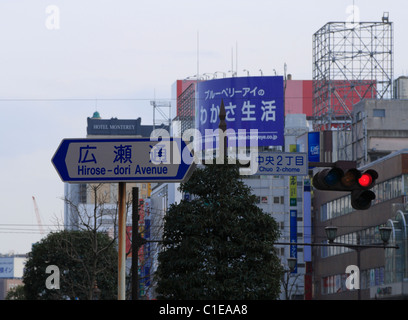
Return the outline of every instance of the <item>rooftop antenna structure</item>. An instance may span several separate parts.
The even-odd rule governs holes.
[[[313,35],[313,126],[315,131],[338,130],[337,156],[338,160],[352,160],[353,156],[350,148],[352,136],[351,131],[353,119],[351,110],[352,106],[362,100],[367,98],[384,99],[392,98],[393,88],[393,24],[389,20],[389,15],[385,12],[380,22],[355,22],[353,12],[353,22],[328,22]]]
[[[171,105],[170,101],[161,100],[157,100],[155,99],[150,101],[150,103],[153,107],[153,130],[164,125],[170,127],[171,121]]]
[[[237,73],[238,71],[238,44],[236,40],[236,49],[235,56],[236,54],[235,65],[236,63],[235,69]]]

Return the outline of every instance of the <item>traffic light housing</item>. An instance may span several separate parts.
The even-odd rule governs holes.
[[[375,185],[375,182],[378,177],[378,173],[374,170],[368,170],[363,172],[354,168],[349,169],[345,172],[342,168],[336,167],[322,170],[314,175],[313,180],[313,186],[317,189],[322,190],[351,192],[351,204],[354,209],[359,210],[367,210],[371,205],[371,201],[375,199],[375,193],[369,190]]]

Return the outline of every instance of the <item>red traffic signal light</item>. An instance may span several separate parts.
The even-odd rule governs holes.
[[[359,184],[363,187],[367,187],[368,186],[372,183],[372,179],[371,175],[367,174],[363,174],[358,180]]]
[[[378,177],[378,173],[374,170],[368,170],[362,173],[362,172],[354,168],[350,169],[345,172],[340,168],[336,167],[329,169],[324,169],[313,176],[313,186],[317,189],[331,191],[347,191],[351,192],[351,204],[354,209],[361,210],[367,210],[371,205],[371,201],[375,199],[375,193],[369,190],[375,185],[375,182]]]
[[[372,170],[368,170],[363,173],[362,172],[360,179],[359,177],[358,182],[361,187],[369,189],[373,187],[375,183],[375,181],[378,177],[378,173],[376,171]]]

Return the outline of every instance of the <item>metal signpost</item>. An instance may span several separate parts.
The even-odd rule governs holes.
[[[63,182],[76,183],[110,183],[119,182],[118,201],[119,201],[118,212],[118,300],[125,300],[125,269],[126,233],[125,196],[126,182],[158,182],[181,182],[187,179],[194,169],[195,165],[193,159],[193,155],[183,140],[175,138],[136,138],[132,139],[64,139],[53,156],[52,162]]]

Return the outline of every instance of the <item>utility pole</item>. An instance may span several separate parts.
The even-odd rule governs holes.
[[[119,214],[118,222],[119,226],[118,227],[118,300],[126,300],[126,214],[125,210],[126,204],[126,182],[119,182],[118,199],[119,203],[118,208],[118,216]]]
[[[139,241],[139,237],[140,237],[138,229],[139,214],[138,211],[138,187],[133,187],[132,190],[132,268],[131,266],[132,274],[132,300],[139,300],[139,287],[138,266],[138,261]]]
[[[219,115],[220,122],[219,123],[219,145],[223,147],[223,150],[219,150],[221,156],[221,152],[223,152],[223,161],[225,162],[227,158],[227,137],[226,133],[227,127],[225,119],[226,117],[226,112],[223,100],[221,100],[220,110]]]

